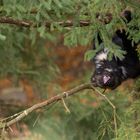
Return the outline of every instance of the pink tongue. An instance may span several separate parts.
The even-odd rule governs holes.
[[[103,81],[105,85],[106,84],[110,78],[110,76],[108,76],[104,75],[103,77]]]

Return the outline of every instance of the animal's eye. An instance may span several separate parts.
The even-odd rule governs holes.
[[[100,74],[101,74],[101,70],[100,72],[99,70],[95,73]]]

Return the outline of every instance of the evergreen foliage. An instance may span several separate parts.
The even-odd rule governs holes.
[[[116,45],[112,45],[111,41],[111,37],[115,30],[125,28],[128,33],[130,38],[135,42],[139,42],[139,22],[140,18],[139,17],[139,1],[132,2],[131,0],[123,1],[111,0],[107,1],[99,0],[84,0],[80,1],[74,0],[46,0],[34,0],[34,2],[25,0],[21,1],[15,0],[11,1],[5,0],[1,4],[0,11],[1,17],[10,18],[23,21],[28,21],[32,23],[30,27],[28,28],[20,26],[3,24],[0,25],[1,29],[0,35],[1,45],[1,65],[3,65],[0,69],[1,74],[17,73],[20,74],[24,71],[31,73],[35,75],[40,71],[38,70],[34,73],[35,68],[33,68],[36,62],[35,57],[37,54],[40,59],[45,59],[44,53],[44,48],[39,46],[47,39],[51,40],[55,42],[57,37],[56,34],[64,33],[64,44],[73,47],[79,45],[86,45],[91,44],[94,38],[98,47],[97,36],[97,32],[99,32],[100,36],[103,40],[104,46],[108,48],[110,53],[109,57],[111,60],[112,54],[121,59],[125,53]],[[133,20],[127,25],[120,14],[125,8],[133,9]],[[86,53],[85,59],[89,60],[96,54],[90,51]],[[66,27],[59,22],[65,22],[67,21],[72,21],[72,26]],[[109,20],[107,14],[112,13],[112,19],[106,24],[98,19],[100,19],[103,21]],[[89,22],[89,25],[81,27],[80,21],[85,20]],[[7,57],[11,59],[9,61],[7,64],[2,62],[7,61]],[[51,23],[50,24],[49,28],[45,28],[47,23]],[[99,14],[99,18],[97,18],[97,14]],[[94,50],[97,52],[99,51],[99,47],[98,50]]]
[[[114,55],[120,59],[124,57],[125,52],[121,51],[119,47],[111,43],[111,35],[118,29],[125,29],[129,35],[133,42],[139,42],[140,34],[140,4],[139,0],[63,0],[1,0],[0,3],[0,66],[0,76],[3,77],[11,75],[18,79],[22,77],[25,77],[35,82],[37,86],[46,88],[47,84],[59,73],[59,71],[54,63],[55,55],[51,57],[48,55],[51,48],[44,47],[46,41],[56,42],[59,35],[64,35],[64,44],[70,47],[74,47],[78,45],[91,45],[94,38],[97,48],[95,51],[87,51],[85,55],[85,60],[89,60],[100,50],[97,39],[97,32],[103,40],[104,46],[110,51],[109,60]],[[102,99],[97,100],[98,97],[91,95],[92,91],[85,98],[85,94],[81,95],[69,100],[67,103],[71,111],[71,114],[65,114],[64,111],[63,106],[59,104],[55,105],[50,109],[45,111],[34,128],[42,134],[48,140],[105,140],[139,140],[140,138],[139,131],[134,127],[135,121],[137,121],[137,127],[138,129],[140,119],[134,120],[133,116],[136,110],[139,114],[140,101],[132,101],[128,99],[135,93],[139,92],[140,83],[139,79],[131,93],[127,88],[124,94],[119,91],[111,92],[108,96],[117,108],[117,113],[118,137],[115,137],[114,133],[113,115],[112,108]],[[128,23],[126,23],[121,14],[124,9],[128,9],[132,10],[132,16],[133,20]],[[28,23],[31,25],[27,27],[17,24],[20,22],[24,23]],[[82,100],[83,98],[88,100],[87,104],[83,104]],[[96,107],[91,104],[94,102],[100,103]],[[4,19],[8,18],[10,23],[4,23]],[[11,24],[11,20],[16,20],[15,25]],[[31,127],[35,119],[30,119]],[[111,21],[108,13],[112,13]],[[80,23],[85,20],[87,24]],[[138,48],[138,52],[140,52],[140,48]],[[30,117],[35,118],[36,115]],[[71,22],[73,24],[66,24]]]

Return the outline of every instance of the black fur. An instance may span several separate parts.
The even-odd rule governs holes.
[[[101,51],[97,53],[94,59],[95,67],[95,71],[91,78],[91,82],[92,82],[94,86],[98,86],[102,88],[109,88],[113,89],[117,87],[117,86],[121,84],[121,82],[129,78],[135,78],[140,75],[140,61],[137,54],[136,48],[137,44],[134,44],[134,46],[132,46],[132,41],[128,39],[126,34],[124,30],[122,32],[118,30],[114,35],[112,38],[112,42],[120,46],[122,50],[124,50],[127,52],[124,59],[122,60],[117,59],[114,57],[110,62],[107,58],[106,60],[106,56],[108,53],[106,49],[102,49]],[[105,57],[104,59],[99,59],[101,55],[102,54],[104,58]],[[99,43],[101,44],[102,42],[99,38]],[[130,18],[130,14],[129,17],[127,18]]]

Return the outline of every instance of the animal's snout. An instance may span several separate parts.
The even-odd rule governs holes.
[[[114,71],[112,70],[111,72],[107,71],[106,70],[106,69],[99,70],[99,69],[95,71],[91,78],[91,81],[94,87],[95,86],[98,87],[96,86],[103,88],[113,88],[117,83],[118,81],[117,78],[118,80],[117,76],[116,78],[117,74],[116,72],[114,76]]]
[[[105,75],[104,74],[103,79],[104,84],[105,84],[112,78],[109,76]]]

